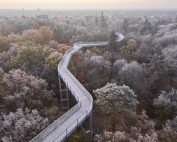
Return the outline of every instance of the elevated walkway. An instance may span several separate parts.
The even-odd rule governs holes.
[[[66,52],[63,58],[59,64],[58,67],[59,82],[61,82],[61,80],[65,83],[66,87],[71,93],[73,95],[77,102],[77,104],[69,110],[58,119],[50,125],[44,130],[29,142],[61,142],[67,139],[87,118],[89,118],[90,134],[90,139],[92,142],[92,117],[93,99],[89,92],[85,89],[81,83],[77,80],[71,72],[67,69],[71,58],[73,54],[82,48],[89,47],[93,47],[98,46],[96,47],[108,45],[108,41],[104,41],[102,42],[82,42],[74,44],[72,48],[66,51]],[[118,34],[118,42],[122,41],[125,37],[121,34]],[[61,84],[58,85],[61,86]]]

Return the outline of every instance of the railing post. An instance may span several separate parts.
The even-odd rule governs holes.
[[[90,142],[93,142],[93,130],[92,117],[93,113],[92,115],[92,111],[91,110],[89,118],[89,122],[90,136]]]
[[[68,138],[68,129],[66,129],[66,138]]]
[[[79,127],[78,120],[77,118],[77,129]]]

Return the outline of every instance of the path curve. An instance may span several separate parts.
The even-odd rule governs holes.
[[[71,93],[77,101],[77,104],[69,110],[45,129],[39,134],[30,141],[31,142],[61,142],[67,139],[85,120],[87,118],[91,115],[93,106],[93,99],[89,92],[83,87],[83,86],[74,76],[68,69],[68,66],[71,58],[74,53],[85,47],[93,47],[97,46],[97,47],[101,46],[108,45],[109,41],[105,41],[99,42],[81,42],[73,44],[73,47],[66,51],[65,55],[63,57],[58,66],[58,72],[59,78],[61,78],[64,82],[67,87],[70,91]],[[124,36],[120,33],[116,33],[117,37],[117,42],[122,42],[120,41],[124,40]]]

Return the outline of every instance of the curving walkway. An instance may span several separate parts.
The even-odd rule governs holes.
[[[89,92],[85,89],[79,81],[75,78],[71,72],[67,69],[71,58],[73,54],[82,48],[87,47],[91,47],[108,45],[108,41],[105,41],[101,42],[82,42],[74,44],[72,48],[66,51],[65,55],[61,61],[58,66],[58,71],[59,79],[61,78],[65,84],[77,101],[77,104],[64,114],[58,119],[50,125],[44,130],[29,142],[61,142],[67,139],[67,137],[71,135],[85,120],[87,118],[92,115],[93,101],[92,97]],[[122,41],[124,38],[123,34],[117,33],[118,38],[117,40],[118,42]]]

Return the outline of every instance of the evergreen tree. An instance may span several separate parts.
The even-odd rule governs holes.
[[[112,31],[109,39],[109,44],[111,49],[116,49],[117,45],[116,38],[117,38],[116,33],[115,31]]]

